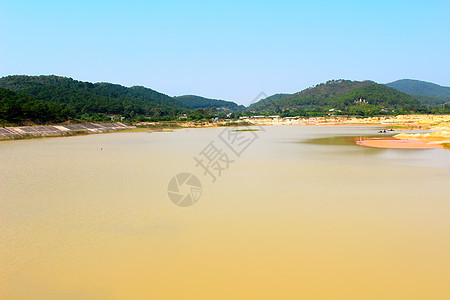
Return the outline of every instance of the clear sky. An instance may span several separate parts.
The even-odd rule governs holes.
[[[128,0],[124,1],[0,0],[0,76],[19,74],[35,75],[54,74],[85,81],[119,83],[127,86],[142,85],[170,95],[195,94],[207,97],[231,100],[246,105],[262,91],[267,94],[296,92],[312,85],[332,79],[372,80],[383,83],[405,78],[418,79],[450,86],[450,1],[397,1],[393,0],[363,1],[232,1],[150,1]]]

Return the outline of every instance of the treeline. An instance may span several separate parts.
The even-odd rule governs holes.
[[[0,122],[3,124],[22,124],[25,122],[31,122],[40,124],[47,123],[62,122],[76,117],[76,112],[73,107],[63,104],[50,103],[46,101],[38,100],[26,94],[17,93],[7,89],[0,88]]]
[[[186,114],[194,119],[210,117],[208,108],[216,107],[216,112],[222,110],[228,114],[235,111],[243,110],[245,108],[231,101],[227,101],[194,96],[171,97],[162,93],[141,86],[125,87],[117,84],[105,83],[94,83],[78,81],[71,78],[56,76],[32,76],[16,75],[0,78],[0,88],[7,89],[20,95],[5,94],[2,106],[9,107],[10,103],[17,102],[17,97],[23,97],[22,102],[34,102],[33,106],[28,106],[26,116],[23,110],[18,109],[15,115],[9,110],[7,114],[1,114],[0,119],[10,123],[24,122],[28,121],[37,123],[50,122],[56,123],[68,120],[79,121],[105,121],[112,120],[117,121],[121,120],[130,121],[162,121],[175,119]],[[36,112],[31,119],[30,107],[34,107]],[[16,108],[25,104],[21,103],[14,106]],[[198,109],[206,109],[206,111],[195,111]]]
[[[362,86],[371,85],[375,83],[371,81],[362,81],[362,82],[346,80],[330,80],[325,83],[319,84],[301,91],[297,93],[288,95],[283,95],[280,97],[275,97],[271,96],[271,102],[266,99],[261,100],[248,108],[256,110],[273,110],[274,112],[277,110],[289,108],[309,108],[336,105],[336,99],[340,96]]]
[[[295,94],[278,97],[271,97],[262,100],[254,105],[250,106],[249,109],[258,113],[275,113],[283,115],[293,115],[314,116],[320,114],[336,114],[341,113],[358,115],[391,114],[400,112],[425,111],[428,109],[418,101],[415,97],[386,86],[369,81],[358,82],[345,80],[336,80],[317,85]]]
[[[161,117],[165,116],[174,117],[185,109],[181,103],[171,97],[147,88],[137,86],[129,88],[119,85],[107,83],[93,83],[77,81],[69,78],[54,76],[9,76],[0,79],[0,87],[26,95],[51,107],[61,107],[70,111],[70,117],[86,121],[108,120],[110,115],[119,115],[129,119],[134,119],[139,116],[150,116]],[[52,116],[45,116],[44,120],[52,120]],[[62,118],[54,119],[55,123]]]
[[[332,103],[337,108],[344,108],[355,104],[359,104],[359,99],[365,100],[367,104],[382,106],[397,109],[412,110],[419,109],[421,106],[418,100],[412,96],[389,87],[379,84],[372,84],[357,88],[336,98]]]
[[[369,117],[387,115],[396,115],[419,114],[450,114],[450,106],[437,107],[433,108],[423,107],[413,111],[404,109],[389,110],[382,106],[374,105],[356,105],[348,107],[342,110],[329,109],[325,107],[303,108],[285,110],[276,114],[282,117],[300,117],[304,118],[315,117],[338,116],[354,116]],[[273,112],[259,112],[257,113],[251,113],[247,115],[264,115],[268,116],[273,115]]]
[[[450,87],[441,86],[433,83],[417,80],[406,79],[402,79],[386,84],[388,86],[411,95],[416,95],[434,98],[435,99],[442,99],[447,101],[445,102],[450,102]]]
[[[210,120],[214,118],[238,118],[242,116],[278,114],[283,117],[308,117],[332,115],[356,115],[365,116],[412,113],[450,113],[448,105],[435,99],[428,98],[424,99],[409,95],[395,89],[369,81],[332,80],[315,86],[294,94],[277,94],[263,99],[247,108],[230,101],[219,100],[190,95],[188,96],[172,97],[142,86],[126,87],[116,84],[83,82],[64,77],[54,76],[16,76],[0,77],[0,120],[4,125],[13,124],[31,124],[58,123],[68,121],[75,122],[110,121],[166,121],[178,119],[185,120]],[[433,106],[423,104],[426,99],[433,102]]]
[[[210,107],[214,107],[220,110],[241,110],[245,108],[244,106],[236,104],[235,102],[215,99],[206,98],[194,95],[186,95],[175,97],[175,99],[179,101],[186,107],[192,109],[206,108]]]

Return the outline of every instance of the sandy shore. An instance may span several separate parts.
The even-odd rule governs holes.
[[[77,134],[104,133],[114,131],[150,131],[166,129],[187,128],[200,128],[230,126],[260,126],[283,125],[312,126],[384,126],[381,128],[394,128],[398,130],[429,130],[429,132],[408,132],[395,135],[395,139],[387,138],[366,139],[356,143],[362,146],[384,148],[450,148],[450,115],[401,115],[397,116],[390,116],[363,118],[336,116],[326,117],[304,118],[297,117],[281,118],[277,116],[267,117],[247,117],[240,120],[222,120],[211,122],[206,121],[198,122],[154,122],[134,123],[141,128],[120,123],[90,124],[66,125],[9,127],[0,128],[0,140],[5,139],[30,138],[53,136],[64,136]]]
[[[430,126],[431,132],[423,133],[402,133],[395,135],[395,139],[396,138],[403,141],[409,141],[412,145],[412,143],[416,143],[420,144],[421,143],[427,145],[427,148],[440,147],[448,149],[450,148],[450,122],[447,121],[442,123]]]
[[[401,115],[397,116],[390,116],[363,118],[351,117],[346,117],[310,118],[306,119],[298,118],[278,118],[275,116],[271,118],[262,117],[258,118],[251,118],[245,119],[255,125],[301,125],[324,126],[330,125],[332,126],[343,125],[348,126],[357,125],[359,126],[364,125],[373,126],[378,125],[387,128],[393,128],[396,130],[411,130],[408,132],[403,132],[396,135],[392,138],[369,138],[355,142],[359,145],[368,147],[385,148],[414,149],[441,148],[450,148],[450,115]],[[422,132],[425,130],[429,132]]]
[[[415,140],[401,139],[395,138],[369,138],[362,140],[356,141],[356,144],[362,146],[378,148],[411,149],[420,149],[439,148],[443,148],[443,145],[439,143],[431,143],[427,141],[419,140]]]
[[[251,117],[241,119],[256,125],[380,125],[402,129],[402,128],[413,129],[429,129],[440,124],[450,123],[450,115],[399,115],[396,116],[366,117],[368,118],[336,116],[326,117],[302,118],[297,117],[281,118],[276,116],[268,117]]]

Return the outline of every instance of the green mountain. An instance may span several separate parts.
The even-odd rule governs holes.
[[[450,87],[441,86],[433,83],[423,81],[407,79],[403,79],[385,84],[388,86],[408,94],[435,97],[446,98],[450,98]]]
[[[354,105],[360,105],[357,99],[365,100],[369,105],[383,106],[398,109],[417,109],[420,105],[419,101],[412,96],[394,89],[381,84],[374,83],[369,85],[358,87],[338,97],[334,101],[335,107],[342,108]]]
[[[182,113],[188,115],[187,119],[192,120],[208,119],[217,116],[224,117],[230,112],[237,118],[245,108],[231,101],[212,99],[191,95],[172,97],[148,88],[140,86],[127,87],[109,83],[94,83],[78,81],[71,78],[55,76],[23,76],[15,75],[0,78],[0,123],[9,124],[51,123],[69,121],[105,121],[123,116],[127,121],[152,120],[173,120]],[[378,84],[372,81],[331,80],[293,94],[275,94],[249,106],[246,113],[255,114],[279,114],[283,116],[320,116],[334,114],[357,115],[367,116],[383,114],[406,113],[413,111],[431,113],[448,113],[448,106],[438,105],[450,101],[450,88],[424,82],[409,80],[401,80],[385,85]],[[411,94],[397,90],[402,89]],[[431,108],[423,105],[436,107]]]
[[[64,104],[51,103],[46,101],[34,99],[34,98],[28,95],[15,92],[8,89],[0,88],[0,122],[3,124],[7,123],[10,124],[19,124],[29,122],[37,123],[58,122],[62,122],[68,119],[75,117],[76,113],[72,107]]]
[[[214,107],[220,110],[232,110],[234,111],[245,108],[235,103],[236,102],[215,99],[211,99],[193,95],[182,95],[184,96],[173,97],[181,103],[186,107],[190,109],[197,109],[201,108]]]
[[[450,102],[450,87],[441,86],[433,83],[423,81],[407,79],[402,79],[387,84],[385,85],[395,89],[411,95],[414,95],[422,104],[430,106],[435,106]]]
[[[285,97],[291,96],[291,94],[287,94],[279,93],[280,94],[275,94],[261,100],[252,104],[247,108],[250,110],[258,110],[258,109],[266,106],[273,102]]]
[[[288,95],[280,94],[274,95],[253,104],[252,109],[260,110],[272,110],[292,108],[307,108],[321,106],[330,106],[335,98],[359,87],[369,85],[374,83],[370,81],[362,81],[362,82],[346,80],[332,80],[322,83],[293,94]]]
[[[268,113],[284,113],[284,115],[304,115],[306,111],[313,111],[319,114],[332,109],[354,114],[362,114],[362,115],[392,112],[392,110],[417,110],[420,106],[419,101],[412,96],[389,87],[369,81],[332,80],[291,95],[276,96],[275,95],[262,100],[248,108],[254,111]],[[285,113],[289,110],[289,114]]]
[[[16,75],[0,78],[0,88],[4,88],[19,93],[28,95],[36,100],[42,101],[53,104],[63,105],[74,111],[77,118],[81,118],[84,116],[103,115],[103,117],[108,114],[119,114],[126,117],[133,117],[137,115],[149,116],[174,115],[184,109],[184,105],[177,100],[171,97],[153,90],[140,86],[136,86],[129,88],[117,84],[105,83],[93,83],[74,80],[71,78],[55,76],[22,76]]]

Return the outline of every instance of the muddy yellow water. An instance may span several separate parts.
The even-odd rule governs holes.
[[[372,149],[353,145],[344,137],[376,134],[378,127],[290,127],[274,126],[261,131],[240,133],[256,139],[237,156],[219,137],[223,129],[194,129],[155,133],[126,133],[0,142],[0,149],[0,277],[0,299],[450,299],[450,151],[439,149],[422,150]],[[202,183],[202,196],[194,206],[179,208],[168,199],[167,184],[173,176],[183,172],[193,173]],[[233,162],[216,177],[216,181],[197,164],[193,157],[205,158],[211,142]]]

